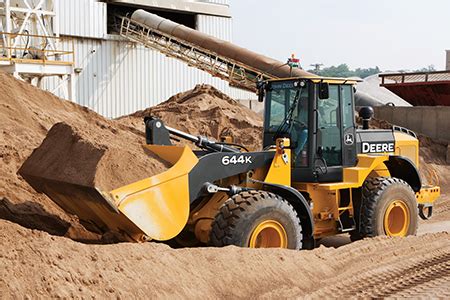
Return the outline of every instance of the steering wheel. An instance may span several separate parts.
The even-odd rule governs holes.
[[[297,128],[294,129],[298,130],[296,129],[302,129],[307,128],[307,125],[303,122],[299,121],[295,119],[293,119],[292,122],[293,122],[293,126]]]
[[[269,127],[269,131],[272,132],[276,132],[279,126],[275,125],[270,125]]]
[[[320,174],[323,175],[327,174],[328,170],[328,168],[326,160],[322,157],[316,157],[315,162],[315,172]],[[319,162],[321,163],[318,163]]]

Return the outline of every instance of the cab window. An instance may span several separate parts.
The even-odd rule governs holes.
[[[271,94],[270,118],[269,127],[271,129],[275,128],[279,126],[283,120],[286,114],[286,103],[285,99],[286,91],[287,90],[281,89],[277,90],[273,90],[270,94]]]
[[[339,119],[340,121],[339,98],[340,89],[338,85],[329,85],[329,99],[318,99],[318,126],[317,141],[318,147],[321,147],[323,157],[327,163],[328,166],[338,166],[342,165],[341,129]]]
[[[352,86],[350,85],[341,85],[341,89],[343,116],[343,122],[342,120],[344,130],[348,128],[350,128],[354,127],[354,110],[352,100]]]
[[[276,132],[278,128],[286,117],[287,113],[297,94],[299,88],[294,86],[294,82],[276,82],[278,83],[273,83],[267,96],[267,101],[269,101],[270,105],[268,114],[269,120],[267,123],[268,128],[265,129],[269,132]],[[305,87],[301,89],[300,97],[308,99],[308,89]],[[299,112],[294,111],[294,116]]]

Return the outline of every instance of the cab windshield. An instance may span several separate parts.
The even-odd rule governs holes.
[[[298,86],[298,81],[290,81],[288,82],[273,82],[267,94],[267,99],[268,103],[266,115],[269,119],[266,123],[266,133],[274,134],[274,139],[280,136],[289,136],[293,148],[294,166],[306,167],[308,163],[308,109],[309,98],[308,83],[302,87]]]
[[[289,111],[295,100],[296,96],[298,97],[297,102],[297,107],[295,107],[292,114],[294,122],[300,122],[307,125],[307,114],[308,110],[307,108],[309,95],[307,87],[298,87],[294,86],[294,82],[277,82],[271,84],[271,88],[267,95],[267,100],[270,104],[269,108],[269,123],[268,121],[266,131],[276,133],[285,118],[286,118]]]

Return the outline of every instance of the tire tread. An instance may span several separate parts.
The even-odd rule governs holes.
[[[266,191],[250,190],[235,195],[226,200],[219,210],[212,224],[210,235],[210,243],[211,245],[220,247],[229,245],[233,245],[237,242],[234,239],[234,230],[238,223],[245,213],[252,213],[254,210],[255,204],[270,199],[275,199],[287,205],[290,214],[293,219],[295,217],[301,229],[301,221],[293,207],[290,203],[278,195]]]
[[[377,204],[382,195],[388,187],[397,184],[401,185],[409,189],[413,193],[414,193],[410,185],[403,180],[398,178],[392,177],[374,177],[366,180],[363,186],[362,191],[363,196],[362,201],[360,215],[360,225],[359,232],[362,237],[373,237],[377,235],[376,232],[375,223],[374,219],[376,215]]]

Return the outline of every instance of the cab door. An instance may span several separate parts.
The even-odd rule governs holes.
[[[317,127],[316,134],[315,169],[318,181],[322,182],[337,181],[342,180],[342,132],[340,102],[340,85],[329,85],[329,95],[328,99],[317,99]]]
[[[319,182],[338,182],[343,180],[343,168],[349,166],[354,166],[356,163],[356,150],[354,116],[354,111],[353,90],[351,85],[329,85],[329,95],[328,99],[317,99],[317,111],[315,162],[314,161],[316,175]]]
[[[356,165],[357,161],[357,155],[356,132],[355,118],[354,95],[354,90],[352,85],[341,85],[340,90],[342,118],[343,142],[342,146],[343,150],[342,156],[343,162],[343,167],[352,167]]]

